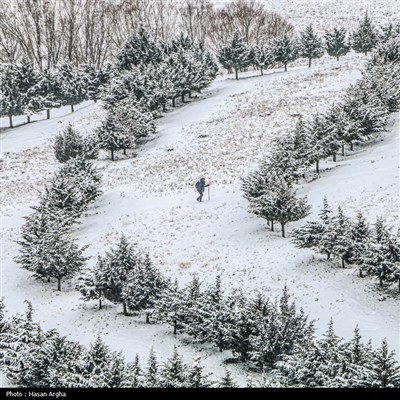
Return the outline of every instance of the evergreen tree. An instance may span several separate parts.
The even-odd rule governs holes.
[[[153,348],[151,348],[147,365],[147,367],[146,371],[144,375],[144,387],[151,388],[159,387],[158,365],[155,353],[154,352]]]
[[[83,81],[78,69],[73,66],[69,63],[66,63],[61,65],[58,71],[57,77],[60,83],[61,98],[63,104],[71,106],[71,112],[74,112],[74,106],[80,103],[85,100],[86,94]]]
[[[124,291],[132,273],[136,273],[139,263],[143,262],[140,253],[128,242],[126,238],[122,235],[116,248],[113,248],[103,256],[99,256],[96,267],[99,279],[104,285],[104,297],[108,300],[116,304],[123,304],[123,314],[128,316],[128,311],[126,299],[124,296]]]
[[[57,71],[53,70],[47,69],[40,75],[40,79],[34,88],[35,93],[40,97],[43,107],[47,113],[47,119],[50,119],[50,112],[52,108],[60,108],[63,102],[62,97],[63,97],[62,92],[61,83],[58,77]]]
[[[231,373],[228,369],[225,369],[225,373],[218,383],[219,387],[222,388],[235,388],[237,387],[237,383],[233,380]]]
[[[355,51],[361,53],[365,53],[365,56],[369,52],[376,46],[378,38],[377,37],[377,33],[369,17],[367,12],[366,12],[363,20],[361,20],[357,28],[352,35],[352,46]]]
[[[159,373],[159,387],[166,388],[181,388],[187,386],[186,381],[186,367],[182,360],[182,356],[180,356],[175,346],[172,356],[161,367]]]
[[[273,41],[273,50],[275,55],[274,57],[277,62],[284,64],[285,72],[287,71],[287,66],[289,62],[295,61],[298,57],[298,45],[295,39],[292,38],[287,35],[285,35],[279,38],[278,38]]]
[[[313,28],[311,24],[306,27],[304,31],[300,33],[299,44],[299,52],[301,57],[308,58],[309,62],[309,67],[311,67],[312,59],[320,58],[324,55],[324,51],[321,38],[315,33]]]
[[[358,212],[357,218],[355,222],[352,227],[351,233],[352,245],[352,251],[351,256],[349,261],[359,265],[363,264],[362,263],[362,258],[367,248],[367,244],[370,236],[370,230],[369,225],[361,211]],[[360,267],[360,277],[362,277],[362,270]]]
[[[75,130],[70,123],[61,133],[56,136],[54,144],[54,149],[55,155],[58,161],[63,163],[67,161],[72,158],[81,157],[88,159],[93,159],[97,158],[98,152],[97,145],[94,141],[94,137],[88,137],[84,138]]]
[[[168,283],[162,276],[159,270],[152,264],[148,255],[138,258],[134,273],[130,273],[127,278],[127,282],[124,286],[122,296],[124,299],[129,312],[136,313],[145,310],[146,312],[146,323],[149,323],[150,313],[154,308],[162,293],[168,287]]]
[[[375,351],[369,367],[369,374],[365,378],[363,385],[365,387],[392,388],[400,388],[400,368],[395,358],[395,354],[393,351],[389,351],[387,341],[383,340],[381,348]]]
[[[243,39],[240,35],[238,31],[235,31],[231,40],[223,46],[218,50],[218,59],[223,67],[229,70],[233,69],[235,72],[235,77],[238,81],[238,71],[250,65],[251,61],[251,49],[249,49]]]
[[[266,69],[271,66],[275,63],[275,55],[273,49],[270,45],[256,45],[253,49],[253,61],[256,66],[260,68],[261,74],[262,76],[265,68]]]
[[[192,365],[187,373],[187,387],[192,388],[206,388],[211,386],[211,383],[208,378],[212,374],[208,373],[204,373],[204,368],[201,364],[201,359],[200,355],[196,355],[194,360],[194,364]]]
[[[105,285],[103,281],[102,283],[102,278],[99,273],[98,269],[86,271],[86,272],[79,276],[77,285],[76,286],[76,290],[80,292],[82,296],[81,299],[85,301],[95,300],[99,300],[99,309],[102,309],[102,306],[104,298],[104,293]]]
[[[128,379],[127,386],[131,388],[136,388],[143,387],[143,372],[140,366],[138,354],[136,354],[134,362],[131,363],[127,365],[128,371]]]
[[[350,50],[350,46],[348,44],[346,37],[346,30],[343,28],[335,28],[331,31],[327,31],[325,35],[326,48],[328,55],[336,58],[338,62],[341,56],[345,56]]]
[[[345,266],[345,262],[350,258],[352,247],[351,236],[352,226],[349,219],[345,216],[340,206],[337,213],[331,221],[330,225],[328,228],[332,234],[333,241],[332,242],[332,254],[336,255],[341,261],[342,267],[343,269]]]
[[[13,116],[23,115],[24,111],[24,93],[20,91],[19,72],[19,68],[17,64],[1,64],[0,69],[0,116],[9,116],[9,122],[10,128],[13,128]]]
[[[133,138],[131,135],[127,135],[119,130],[118,120],[112,115],[108,114],[105,120],[103,121],[101,126],[97,129],[98,141],[98,145],[100,149],[106,150],[110,151],[111,155],[111,160],[114,161],[114,153],[119,150],[128,149],[134,147]]]

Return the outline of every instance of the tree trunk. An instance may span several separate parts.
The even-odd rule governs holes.
[[[270,226],[270,221],[271,220],[267,219],[267,225]]]
[[[345,146],[346,145],[342,144],[342,154],[343,158],[345,155]]]
[[[263,67],[261,67],[261,76],[265,75],[264,74],[263,71]]]
[[[47,279],[47,282],[50,283],[51,279],[50,275]]]
[[[181,95],[181,102],[184,103],[185,103],[185,95],[183,92]]]
[[[312,60],[313,59],[309,58],[309,68],[311,68]]]
[[[174,325],[174,329],[173,334],[176,335],[177,333],[177,323],[175,320]]]
[[[337,61],[339,61],[339,55],[336,56]]]
[[[271,220],[271,231],[274,232],[274,222],[275,221]]]
[[[102,309],[102,301],[103,300],[99,299],[99,309]]]
[[[97,103],[98,99],[96,98],[94,98],[94,103]]]
[[[285,238],[285,225],[286,224],[282,223],[281,224],[282,237]]]
[[[58,286],[57,290],[60,291],[61,291],[61,278],[57,278]]]
[[[165,112],[166,112],[166,106],[164,102],[162,105],[162,111]]]
[[[367,56],[368,55],[368,51],[365,51],[365,56]]]
[[[176,105],[175,98],[172,98],[172,105],[175,109]]]
[[[316,173],[319,173],[320,172],[319,165],[319,160],[316,160]]]
[[[9,122],[10,128],[13,128],[13,124],[12,115],[9,115]]]
[[[71,112],[74,112],[74,106],[75,105],[71,104]]]
[[[123,306],[123,312],[124,316],[128,316],[127,307],[125,301],[122,302]]]
[[[239,79],[238,76],[238,69],[235,69],[235,79],[238,80]]]
[[[31,116],[28,115],[27,118],[27,123],[29,124],[31,121]]]
[[[345,262],[344,257],[341,257],[342,268],[345,268]]]
[[[327,253],[327,260],[331,260],[330,259],[331,254],[329,253]]]
[[[400,277],[398,281],[398,286],[399,292],[400,294]]]
[[[221,345],[217,346],[219,347],[219,351],[222,352],[223,350],[222,346]]]
[[[150,314],[148,313],[146,313],[146,324],[150,324]]]
[[[111,150],[111,160],[114,161],[114,150]]]
[[[337,161],[336,157],[336,153],[334,154],[333,155],[333,162],[336,162]]]
[[[380,275],[379,279],[380,283],[380,287],[383,287],[383,279]]]
[[[286,73],[287,71],[287,63],[284,63],[284,69]]]
[[[359,270],[359,277],[362,278],[363,278],[363,275],[361,267]]]
[[[192,93],[190,92],[189,91],[188,96],[191,100],[192,96]]]
[[[123,149],[123,154],[126,155],[126,148]]]
[[[46,111],[47,115],[47,119],[50,119],[50,109],[47,109]]]
[[[354,146],[353,142],[350,142],[350,150],[353,151],[354,151]]]

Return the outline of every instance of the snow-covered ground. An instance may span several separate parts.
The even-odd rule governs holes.
[[[270,233],[265,223],[248,212],[240,187],[240,179],[253,169],[269,153],[269,142],[274,136],[286,134],[295,124],[299,113],[306,117],[324,110],[340,98],[341,92],[361,76],[359,71],[365,62],[364,56],[351,54],[338,63],[326,56],[310,69],[300,64],[285,73],[274,69],[262,77],[253,72],[242,74],[239,81],[223,75],[198,99],[168,113],[158,121],[158,134],[140,148],[135,157],[119,155],[117,161],[111,162],[105,152],[96,163],[103,176],[103,194],[73,233],[82,245],[89,244],[90,265],[95,264],[97,256],[115,244],[122,233],[148,252],[164,273],[184,284],[196,273],[206,285],[220,273],[225,289],[240,288],[250,294],[260,290],[273,298],[279,295],[286,283],[298,303],[316,322],[317,334],[321,336],[332,316],[338,334],[348,338],[358,323],[365,338],[372,338],[375,346],[386,336],[392,348],[400,349],[400,320],[399,297],[378,290],[375,282],[368,278],[358,279],[356,270],[339,268],[306,250],[296,249],[288,239],[281,239],[280,232]],[[82,104],[73,115],[65,108],[55,111],[52,117],[1,132],[2,238],[1,292],[9,314],[23,311],[25,298],[33,302],[36,320],[46,329],[55,328],[72,339],[87,345],[100,333],[111,348],[123,351],[129,361],[137,352],[144,361],[152,345],[162,361],[170,355],[176,343],[188,362],[198,350],[204,357],[203,363],[219,377],[223,372],[222,362],[229,354],[216,352],[214,348],[194,346],[182,336],[174,337],[169,327],[162,325],[145,325],[143,318],[124,317],[118,307],[110,304],[98,311],[95,303],[81,303],[73,281],[64,285],[64,292],[57,292],[55,285],[35,281],[12,260],[17,255],[20,228],[44,185],[59,166],[52,152],[52,138],[71,121],[81,132],[88,133],[97,126],[103,114],[99,104]],[[325,195],[333,207],[340,205],[352,216],[361,208],[371,222],[380,214],[391,224],[398,223],[399,185],[399,113],[390,119],[388,130],[377,143],[358,148],[347,157],[336,162],[326,161],[320,179],[302,185],[300,193],[308,195],[314,219]],[[211,181],[211,200],[197,204],[194,184],[201,174]],[[238,366],[231,366],[238,381],[244,382],[245,374]],[[300,226],[301,222],[288,227]]]

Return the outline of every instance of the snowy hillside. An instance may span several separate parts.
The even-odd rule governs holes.
[[[113,164],[104,155],[96,163],[103,175],[103,194],[74,233],[81,245],[89,244],[88,254],[92,266],[98,256],[115,243],[121,232],[149,252],[162,271],[185,284],[196,271],[203,282],[211,282],[220,273],[225,288],[241,288],[250,293],[259,290],[275,298],[286,283],[298,302],[316,323],[320,335],[332,316],[339,335],[349,338],[358,323],[365,337],[372,338],[375,345],[386,336],[392,348],[397,348],[399,335],[398,305],[396,299],[378,292],[368,278],[360,280],[353,269],[338,269],[308,251],[295,249],[290,241],[268,231],[264,222],[249,214],[240,189],[240,178],[253,169],[268,151],[268,140],[277,135],[283,135],[294,126],[295,114],[309,115],[325,108],[360,76],[359,69],[365,57],[352,55],[338,64],[330,59],[323,59],[315,68],[297,67],[286,74],[274,69],[261,78],[253,72],[238,82],[228,76],[218,79],[200,101],[196,101],[169,113],[158,122],[158,135],[140,149],[136,157],[121,157]],[[186,359],[191,359],[194,347],[173,336],[167,327],[160,325],[145,325],[141,319],[123,317],[116,306],[109,305],[102,311],[97,310],[94,303],[82,303],[72,281],[64,292],[58,293],[55,288],[35,281],[12,260],[17,254],[20,227],[43,186],[58,165],[52,153],[51,145],[53,136],[70,121],[83,132],[88,132],[97,125],[102,113],[99,105],[89,104],[80,107],[77,113],[60,115],[50,120],[22,126],[2,133],[3,159],[2,185],[7,188],[2,197],[2,225],[3,241],[2,294],[5,298],[8,313],[23,312],[25,299],[31,300],[35,309],[35,317],[45,329],[55,328],[72,338],[88,345],[99,331],[114,350],[122,349],[129,360],[137,353],[145,359],[151,346],[163,357],[168,356],[173,343],[183,346]],[[397,216],[399,185],[398,181],[399,114],[392,117],[383,141],[360,148],[339,163],[326,162],[320,179],[303,185],[302,192],[308,194],[314,215],[321,206],[323,197],[327,196],[333,206],[341,205],[351,215],[361,208],[372,223],[377,215],[384,215],[388,222],[395,222]],[[193,183],[203,173],[211,183],[211,201],[196,204]],[[218,375],[223,357],[203,349],[210,357],[206,362]]]

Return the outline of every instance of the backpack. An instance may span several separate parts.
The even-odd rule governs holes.
[[[200,184],[201,184],[199,180],[195,185],[196,190],[199,191],[200,189]]]

